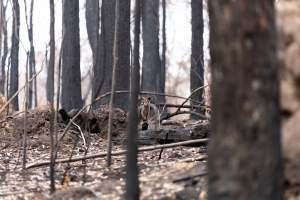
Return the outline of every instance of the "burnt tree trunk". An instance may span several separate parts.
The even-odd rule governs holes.
[[[86,0],[86,6],[85,13],[86,21],[86,25],[88,36],[89,42],[91,47],[93,58],[93,67],[94,73],[99,67],[100,57],[98,51],[99,53],[99,41],[100,37],[99,32],[99,16],[100,12],[99,7],[99,1],[91,0]],[[98,81],[102,78],[98,76],[102,75],[98,73],[96,75],[99,77],[95,77],[95,74],[93,75],[91,84],[94,85],[98,86],[99,85]],[[92,102],[97,96],[96,92],[92,91],[92,95],[96,95],[91,97]]]
[[[115,0],[103,0],[101,10],[101,33],[99,43],[99,65],[94,70],[93,93],[92,97],[111,91],[113,56],[112,58],[113,50],[113,46],[114,24],[115,14],[114,10],[115,6]],[[116,68],[116,90],[129,90],[130,57],[130,0],[122,0],[119,5],[120,21],[120,26],[118,36],[118,53],[119,57],[118,62]],[[114,106],[122,108],[127,110],[128,104],[128,94],[124,94],[122,95],[116,94],[114,104]],[[100,101],[100,104],[107,104],[110,98],[104,98]]]
[[[80,49],[79,26],[79,0],[63,0],[63,31],[65,36],[62,49],[62,92],[61,103],[63,108],[69,111],[73,108],[81,108],[83,104],[81,93],[81,83],[80,60]]]
[[[25,7],[25,14],[27,29],[28,33],[28,37],[30,45],[29,58],[29,79],[31,79],[35,73],[36,72],[35,67],[35,51],[33,43],[33,12],[34,0],[31,0],[30,5],[29,20],[28,22],[27,10],[27,6],[26,1],[24,1]],[[28,104],[29,108],[34,108],[32,107],[37,106],[37,98],[35,98],[35,106],[33,103],[33,96],[36,95],[37,95],[36,81],[36,79],[35,79],[29,83],[29,87],[28,94],[29,95],[28,100]]]
[[[50,193],[54,193],[56,189],[55,186],[55,161],[54,157],[55,157],[54,153],[55,147],[54,142],[55,144],[55,139],[54,135],[56,130],[55,126],[55,122],[57,115],[55,118],[54,101],[54,83],[55,77],[54,79],[55,65],[55,9],[54,0],[49,0],[50,14],[50,39],[49,43],[50,47],[50,52],[47,73],[46,91],[47,101],[50,103],[51,107],[50,122],[49,126],[50,144],[50,164],[49,169],[50,189]],[[55,107],[58,108],[58,105]],[[60,81],[58,81],[59,85]],[[60,77],[57,78],[60,79]],[[59,97],[56,98],[59,99]],[[47,50],[46,53],[47,55]]]
[[[160,91],[161,93],[165,93],[165,89],[166,75],[166,56],[167,46],[166,29],[166,0],[162,0],[162,47],[161,64],[161,71],[160,75],[161,75],[160,87]],[[165,98],[162,98],[163,102],[161,103],[165,103]]]
[[[99,65],[93,67],[93,71],[94,73],[92,89],[92,97],[94,98],[104,93],[109,92],[111,88],[112,66],[112,59],[113,47],[114,25],[114,17],[115,0],[103,0],[101,8],[101,31],[99,41],[99,46],[98,50],[97,55],[99,59]],[[110,98],[106,98],[96,104],[96,108],[100,104],[107,104],[109,99]]]
[[[5,88],[6,74],[5,69],[6,61],[8,53],[8,49],[7,32],[7,26],[6,11],[7,5],[5,5],[4,7],[3,2],[1,2],[2,6],[1,17],[1,27],[0,32],[4,33],[3,34],[2,39],[3,37],[3,45],[1,57],[1,67],[0,84],[0,91],[4,96],[5,92]]]
[[[143,30],[142,34],[143,42],[143,51],[142,82],[142,90],[147,91],[156,92],[160,92],[161,78],[161,62],[159,54],[159,0],[143,0],[142,19],[142,26]]]
[[[119,19],[119,29],[117,39],[118,37],[118,54],[119,56],[117,64],[116,73],[116,90],[129,90],[130,80],[130,0],[120,0],[119,11],[120,18]],[[114,106],[127,110],[128,108],[129,99],[129,95],[130,94],[127,93],[123,94],[116,94],[115,97]]]
[[[18,82],[19,66],[19,40],[20,20],[20,11],[19,4],[18,0],[14,0],[12,1],[13,7],[13,15],[12,32],[11,43],[12,41],[11,52],[11,57],[10,78],[10,84],[8,98],[12,97],[18,90],[18,86],[19,80]],[[18,100],[18,95],[12,100],[11,104],[16,111],[20,110],[19,109]]]
[[[86,0],[86,7],[85,12],[86,22],[86,26],[87,30],[88,38],[91,48],[93,56],[93,65],[95,65],[96,60],[97,56],[97,52],[99,33],[99,1],[91,0]]]
[[[230,199],[251,200],[255,199],[276,200],[282,199],[282,166],[280,142],[279,84],[278,79],[278,64],[276,54],[276,42],[274,18],[274,0],[246,0],[234,1],[220,0],[218,1],[209,1],[210,31],[210,46],[212,66],[212,108],[213,106],[211,140],[209,146],[209,159],[208,163],[209,175],[208,199]]]
[[[190,91],[192,92],[198,88],[204,85],[204,74],[203,41],[203,4],[202,0],[192,0],[191,3],[191,13],[192,11],[191,18],[192,31],[191,52],[191,60],[190,81]],[[202,100],[203,89],[201,89],[197,91],[191,96],[191,99],[196,101],[201,102]],[[198,117],[194,115],[191,115],[191,118],[196,119],[198,119]],[[195,111],[200,112],[200,108]],[[193,105],[193,103],[191,100],[191,104]]]
[[[1,60],[2,52],[2,44],[3,30],[2,32],[3,28],[3,20],[4,22],[3,17],[3,13],[4,9],[3,5],[3,1],[0,1],[0,58]]]
[[[50,51],[48,69],[47,74],[46,91],[47,101],[51,103],[51,105],[54,101],[54,80],[55,62],[55,13],[54,0],[49,0],[50,10],[50,41],[49,43],[50,47]]]
[[[132,200],[139,199],[139,195],[140,193],[139,189],[138,168],[137,162],[138,152],[138,147],[137,143],[138,135],[138,111],[137,107],[138,103],[138,98],[140,87],[140,65],[139,61],[140,55],[139,57],[140,48],[139,50],[140,42],[140,23],[141,13],[140,15],[141,7],[141,0],[136,0],[135,5],[135,11],[134,34],[134,38],[133,61],[133,67],[131,71],[130,82],[130,95],[129,116],[128,133],[127,148],[127,152],[126,156],[127,160],[126,165],[126,194],[125,196],[127,200]]]

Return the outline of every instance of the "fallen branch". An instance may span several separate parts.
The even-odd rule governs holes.
[[[155,105],[159,107],[165,106],[163,107],[170,107],[179,108],[177,107],[186,108],[206,108],[210,109],[210,106],[204,104],[198,105],[186,105],[170,104],[159,103]]]
[[[159,142],[171,143],[176,142],[182,142],[191,140],[207,138],[210,132],[210,127],[209,123],[204,125],[198,125],[190,127],[174,128],[166,128],[155,130],[151,129],[145,130],[139,132],[138,143],[141,144],[155,144]]]
[[[206,143],[210,140],[206,138],[207,139],[202,139],[192,140],[181,142],[169,144],[161,145],[155,145],[146,147],[142,147],[138,149],[139,152],[150,151],[162,148],[171,148],[179,146],[195,144],[199,144]],[[54,162],[57,164],[60,163],[75,162],[86,159],[90,159],[104,157],[107,155],[107,152],[103,152],[101,153],[88,155],[84,156],[74,157],[72,159],[66,158],[68,159],[58,159]],[[49,165],[51,163],[48,161],[43,161],[45,162],[40,162],[31,164],[27,166],[27,169],[34,168],[38,167],[45,166]],[[125,150],[122,150],[118,151],[112,152],[112,156],[123,155],[127,153],[127,151]]]
[[[168,114],[164,117],[163,116],[160,120],[161,123],[164,120],[168,119],[177,115],[186,114],[192,114],[197,116],[202,120],[207,120],[210,118],[202,114],[192,111],[176,111],[176,112]]]
[[[204,161],[208,159],[208,156],[206,155],[201,155],[197,157],[196,157],[181,159],[174,161],[167,162],[163,163],[159,163],[158,165],[161,166],[168,166],[172,165],[176,163],[187,163],[200,161]],[[154,164],[150,165],[146,165],[149,167],[157,167],[157,165],[158,164]]]
[[[186,98],[188,97],[183,97],[181,96],[168,94],[162,93],[153,92],[145,91],[140,91],[140,94],[149,95],[164,96],[176,98],[181,99],[187,100],[186,99],[190,100],[190,101],[198,104],[202,104],[201,102],[190,99]],[[111,92],[108,92],[104,94],[97,97],[92,104],[107,96],[111,95]],[[120,91],[115,91],[115,94],[129,93],[129,91],[127,90],[118,90]]]
[[[187,176],[179,178],[173,180],[173,183],[175,183],[183,181],[187,181],[194,178],[199,177],[205,176],[209,174],[208,173],[207,171],[202,171],[198,173],[190,176]]]

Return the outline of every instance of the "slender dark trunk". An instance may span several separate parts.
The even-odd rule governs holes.
[[[79,22],[79,0],[63,0],[63,31],[66,36],[64,40],[62,52],[62,91],[61,102],[63,109],[70,110],[74,108],[81,108],[83,104],[81,93],[81,82],[80,61],[80,57]]]
[[[139,60],[140,32],[141,4],[141,0],[136,0],[135,5],[135,13],[134,34],[134,38],[133,61],[133,67],[131,71],[130,86],[130,96],[129,113],[128,136],[127,150],[126,175],[126,194],[125,196],[127,200],[134,200],[139,199],[140,190],[139,189],[138,169],[137,162],[138,152],[137,150],[138,146],[137,142],[138,132],[138,111],[137,107],[138,103],[138,98],[140,87],[140,65]]]
[[[24,0],[25,10],[26,26],[27,24],[28,37],[30,45],[29,58],[29,79],[31,79],[35,73],[35,52],[33,42],[33,21],[32,23],[33,17],[33,12],[34,0],[31,0],[30,7],[29,20],[28,22],[27,9],[27,5],[26,0]],[[33,100],[33,95],[36,94],[36,83],[35,85],[36,79],[35,79],[29,83],[29,89],[28,93],[29,97],[28,98],[28,104],[29,108],[33,108],[34,107]],[[37,103],[35,98],[35,100],[35,106]],[[34,94],[33,92],[34,90]]]
[[[2,40],[3,30],[2,32],[3,28],[3,20],[4,22],[3,17],[3,12],[4,10],[3,5],[3,1],[0,1],[0,58],[1,60],[2,50]]]
[[[165,93],[165,89],[166,75],[166,69],[167,71],[166,64],[166,55],[167,47],[166,30],[166,0],[162,0],[162,48],[161,65],[161,73],[160,91],[161,93]],[[165,103],[165,98],[162,97],[163,102],[160,103]]]
[[[12,40],[11,53],[11,57],[10,78],[10,84],[8,97],[10,98],[12,96],[18,91],[18,87],[19,81],[18,82],[19,66],[19,39],[20,19],[20,13],[19,4],[18,0],[12,0],[13,6],[13,16],[12,31],[12,35],[11,42]],[[11,104],[16,111],[19,110],[18,95],[12,100]]]
[[[0,91],[3,95],[5,94],[5,90],[6,74],[5,69],[7,56],[8,54],[8,49],[7,32],[7,28],[6,11],[7,5],[4,6],[2,1],[2,9],[1,16],[2,14],[1,20],[2,18],[2,24],[0,32],[4,33],[3,34],[3,47],[2,52],[3,52],[1,56],[1,67],[0,84]]]
[[[118,46],[118,35],[120,19],[120,15],[119,10],[120,0],[116,0],[115,9],[115,21],[114,25],[115,29],[114,36],[113,57],[112,79],[111,88],[111,92],[109,104],[109,111],[108,130],[108,134],[107,139],[108,143],[107,148],[107,165],[109,168],[112,162],[111,156],[112,148],[112,135],[113,121],[112,123],[113,111],[114,100],[116,85],[116,70],[119,57]]]
[[[86,7],[85,11],[86,23],[87,32],[90,45],[92,50],[93,58],[93,65],[95,66],[96,59],[97,55],[97,50],[99,35],[99,1],[91,0],[86,0]]]
[[[50,51],[48,68],[47,77],[46,87],[46,91],[47,101],[51,103],[55,102],[54,101],[54,80],[55,62],[55,13],[54,0],[49,0],[50,6],[50,43],[49,41],[50,47]]]
[[[190,91],[192,92],[198,88],[204,85],[204,68],[203,45],[203,29],[204,31],[203,22],[203,0],[192,0],[191,3],[192,19],[191,17],[192,30],[191,53],[191,59],[190,82]],[[194,93],[191,97],[191,99],[200,102],[202,101],[203,89],[202,89],[195,92]],[[191,115],[191,118],[195,119],[199,118],[195,115]],[[201,112],[201,110],[199,109],[195,109],[196,112]],[[193,102],[191,102],[191,105],[193,105]]]
[[[255,199],[270,200],[282,200],[282,166],[280,140],[279,80],[278,73],[278,63],[276,55],[276,34],[274,14],[274,0],[246,0],[234,1],[220,0],[218,1],[209,1],[210,31],[210,47],[212,67],[212,133],[209,145],[208,167],[209,171],[208,200],[230,199],[251,200]]]
[[[50,193],[53,193],[55,190],[55,162],[54,155],[55,147],[54,143],[57,142],[54,140],[55,122],[54,100],[54,82],[55,60],[55,13],[54,0],[49,0],[50,12],[50,52],[47,77],[47,82],[46,91],[47,101],[50,102],[51,107],[50,124],[49,130],[50,134],[50,167],[49,171],[50,175]],[[60,77],[57,78],[60,79]]]

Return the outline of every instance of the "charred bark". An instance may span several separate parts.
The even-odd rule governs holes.
[[[167,46],[166,29],[166,0],[162,0],[162,48],[161,65],[161,71],[160,75],[161,75],[160,87],[160,91],[161,93],[165,93],[165,89],[166,75],[166,56]],[[162,97],[163,102],[160,103],[165,103],[165,97]]]
[[[140,42],[140,32],[141,4],[141,0],[136,0],[135,5],[135,13],[134,34],[134,38],[133,61],[133,67],[131,71],[130,86],[130,95],[129,116],[128,133],[127,150],[126,159],[127,157],[126,168],[126,193],[125,197],[129,200],[134,199],[139,199],[140,190],[139,190],[138,167],[137,165],[138,149],[137,141],[138,137],[138,107],[137,109],[138,102],[138,98],[140,87],[140,65],[139,61],[140,55],[139,57],[140,48],[139,50]]]
[[[159,0],[143,0],[142,19],[142,26],[143,30],[142,34],[143,42],[143,51],[142,82],[142,90],[147,91],[158,92],[160,91],[161,73],[161,62],[159,54]]]
[[[277,200],[282,199],[282,166],[280,142],[280,119],[279,102],[278,63],[276,55],[276,34],[274,19],[274,0],[233,1],[220,0],[218,1],[208,1],[210,21],[210,46],[212,66],[212,132],[208,150],[209,154],[208,168],[209,174],[208,199],[241,199],[245,200],[262,199],[268,199]]]
[[[18,86],[19,82],[18,78],[19,72],[19,40],[20,20],[20,11],[19,4],[18,0],[14,0],[12,1],[13,7],[13,16],[12,31],[12,35],[11,39],[12,43],[11,50],[11,57],[10,78],[9,92],[8,96],[9,98],[13,96],[18,90]],[[12,100],[11,104],[16,111],[19,110],[18,99],[18,95]]]
[[[192,0],[191,3],[192,18],[191,19],[192,28],[191,55],[191,59],[190,82],[190,91],[192,92],[198,88],[204,85],[204,74],[203,41],[203,4],[202,0]],[[204,90],[198,90],[198,91],[194,93],[191,97],[191,99],[197,101],[201,102],[202,100],[202,95]],[[198,119],[198,117],[194,115],[190,115],[194,119]],[[196,109],[197,113],[202,111],[200,109]],[[193,105],[193,102],[190,103]]]
[[[101,10],[101,33],[99,43],[99,67],[94,68],[93,95],[91,96],[95,97],[108,92],[111,90],[112,76],[113,56],[113,37],[115,29],[114,26],[115,14],[113,11],[115,7],[115,0],[103,0]],[[120,19],[120,27],[118,35],[118,51],[119,57],[116,69],[116,90],[129,90],[130,56],[130,0],[122,0],[119,5]],[[127,109],[128,105],[128,94],[122,95],[117,94],[115,98],[114,106],[119,107],[123,109]],[[103,104],[108,104],[109,98],[104,98],[98,103]]]
[[[115,15],[114,17],[115,0],[103,0],[101,8],[101,32],[99,42],[99,50],[98,54],[99,60],[99,66],[95,66],[93,70],[94,70],[94,75],[92,91],[92,97],[96,97],[104,93],[109,92],[111,88],[112,67],[112,63],[113,45],[114,25],[114,21]],[[96,107],[100,104],[107,104],[109,99],[110,98],[106,98],[99,102],[94,106]]]
[[[29,43],[30,43],[29,58],[29,79],[31,79],[36,72],[35,67],[35,51],[33,41],[33,12],[34,0],[31,0],[30,7],[29,18],[29,22],[28,20],[27,9],[27,5],[26,1],[24,1],[25,9],[25,16],[27,28]],[[28,100],[28,104],[29,108],[34,108],[32,107],[37,106],[37,96],[36,98],[37,92],[36,83],[36,79],[35,79],[29,83],[28,94],[29,95]],[[33,104],[33,97],[35,94],[35,104]]]
[[[1,25],[2,23],[0,32],[4,33],[3,34],[2,39],[3,37],[3,45],[1,57],[1,67],[0,84],[0,91],[3,95],[5,94],[5,90],[6,74],[5,69],[8,52],[7,27],[6,11],[7,5],[4,6],[2,1],[2,5],[1,20],[2,20]]]
[[[55,13],[54,0],[49,0],[50,8],[50,41],[49,43],[50,47],[50,51],[48,67],[47,75],[46,90],[47,101],[51,103],[55,102],[54,101],[54,80],[55,62]]]
[[[61,101],[62,107],[68,111],[74,108],[81,108],[83,104],[81,93],[81,83],[80,60],[80,48],[79,25],[79,0],[63,0],[63,31],[65,36],[62,49],[62,92]]]

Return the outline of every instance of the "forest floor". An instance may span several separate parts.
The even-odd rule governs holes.
[[[125,188],[125,173],[126,155],[113,156],[113,162],[110,168],[106,167],[106,158],[87,159],[85,163],[81,161],[59,164],[55,165],[55,172],[56,190],[62,191],[51,197],[49,193],[50,182],[49,175],[49,165],[22,170],[22,136],[24,128],[24,118],[22,113],[1,123],[0,134],[0,147],[1,151],[0,164],[0,199],[94,199],[123,199]],[[197,147],[178,146],[173,148],[164,149],[161,159],[159,159],[160,149],[144,152],[140,152],[138,158],[141,199],[206,199],[206,186],[207,182],[206,171],[206,160],[196,161],[192,159],[206,155],[205,146]],[[50,111],[46,109],[37,109],[29,112],[27,116],[26,127],[28,133],[27,144],[27,166],[31,164],[49,160],[50,150],[49,123],[50,115]],[[63,139],[58,154],[58,159],[63,158],[69,158],[72,153],[72,157],[83,156],[85,151],[82,140],[74,130],[70,130]],[[107,126],[108,112],[106,109],[98,111],[101,128],[104,132],[100,134],[90,134],[84,133],[89,145],[88,155],[106,151],[106,137],[104,137]],[[123,150],[126,148],[124,142],[126,131],[126,114],[121,110],[115,110],[113,118],[114,132],[113,151]],[[59,123],[58,138],[62,135],[65,125]]]
[[[53,199],[123,199],[125,188],[125,172],[126,158],[125,154],[113,156],[112,166],[108,169],[105,156],[76,162],[55,164],[55,183],[57,191],[52,197],[49,192],[50,184],[49,164],[24,170],[22,169],[23,157],[22,139],[24,130],[24,112],[9,118],[1,117],[0,122],[0,199],[34,199],[38,200]],[[161,149],[140,152],[138,159],[141,199],[173,200],[190,199],[197,199],[202,200],[206,199],[207,179],[207,158],[206,145],[196,146],[179,146],[171,148],[165,148],[159,159]],[[50,120],[50,109],[40,108],[29,111],[25,122],[28,135],[27,139],[26,166],[42,162],[49,161],[50,149],[50,138],[49,134]],[[108,109],[104,107],[97,110],[95,114],[101,129],[101,133],[95,134],[84,132],[86,140],[89,145],[87,155],[105,153],[107,148],[107,141],[106,137],[107,131]],[[77,129],[73,126],[61,141],[57,159],[84,156],[85,152],[83,141]],[[298,200],[300,196],[300,188],[298,182],[299,170],[296,159],[284,160],[285,168],[285,200]],[[126,149],[125,141],[126,137],[127,114],[119,109],[115,109],[113,113],[113,152]],[[206,133],[209,128],[208,121],[178,121],[160,126],[164,130],[184,130],[189,133],[194,131]],[[66,124],[58,122],[58,138],[62,137]],[[202,138],[208,134],[195,134],[190,135]],[[186,131],[195,124],[197,128]],[[147,146],[153,144],[153,139]],[[284,151],[285,158],[288,151]],[[170,132],[173,137],[175,132]]]

